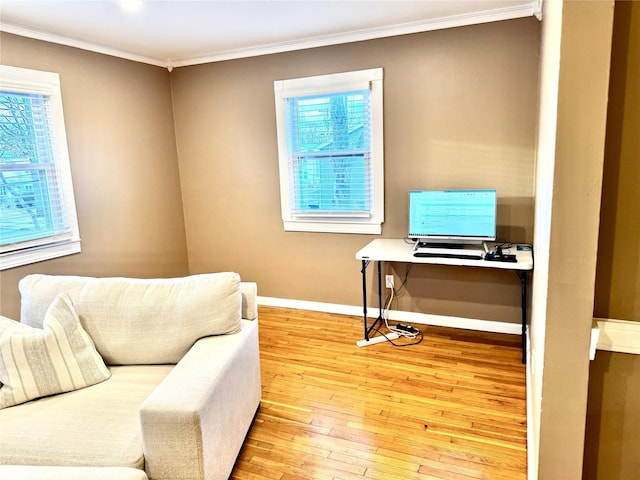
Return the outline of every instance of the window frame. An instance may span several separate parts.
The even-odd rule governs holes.
[[[369,234],[381,234],[384,217],[384,164],[383,119],[383,68],[363,70],[274,81],[278,150],[282,220],[285,231]],[[370,91],[371,141],[369,153],[370,159],[371,207],[367,215],[346,215],[342,214],[314,216],[295,213],[291,203],[290,194],[292,189],[287,142],[285,102],[288,98],[346,92],[365,89]]]
[[[30,166],[26,169],[55,169],[55,175],[47,182],[50,191],[57,191],[64,207],[67,231],[37,238],[0,246],[0,271],[81,252],[81,246],[67,141],[62,102],[59,74],[55,73],[4,65],[0,65],[0,90],[20,94],[31,94],[47,96],[50,102],[55,140],[50,146],[53,153],[53,160],[51,164],[38,167]],[[51,182],[55,182],[55,186],[51,188]]]

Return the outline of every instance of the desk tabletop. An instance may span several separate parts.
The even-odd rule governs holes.
[[[504,254],[515,254],[517,262],[486,261],[482,259],[466,259],[431,257],[413,257],[414,244],[401,239],[375,239],[355,254],[356,259],[361,260],[383,261],[409,263],[436,264],[462,266],[470,266],[511,270],[533,270],[533,258],[531,245],[511,244],[510,248],[503,248]],[[494,244],[488,243],[490,249]]]

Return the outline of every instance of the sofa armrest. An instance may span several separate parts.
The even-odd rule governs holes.
[[[242,318],[245,319],[252,320],[256,319],[258,315],[257,298],[257,283],[253,282],[240,282],[240,288],[242,296]]]
[[[208,337],[198,340],[190,350],[140,407],[140,415],[145,466],[148,476],[156,480],[226,480],[229,476],[260,402],[261,388],[257,321],[242,320],[242,330],[236,334]]]

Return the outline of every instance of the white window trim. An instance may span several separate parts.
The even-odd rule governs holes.
[[[16,243],[12,249],[5,245],[0,257],[0,271],[81,252],[79,231],[66,136],[59,76],[57,73],[40,71],[9,66],[0,65],[0,89],[4,91],[49,95],[54,114],[56,141],[56,169],[62,184],[62,190],[69,228],[67,233],[49,238]]]
[[[275,81],[274,84],[278,145],[281,203],[282,218],[285,231],[293,231],[370,234],[381,234],[384,217],[384,155],[383,132],[383,68],[364,70],[285,80]],[[315,219],[310,216],[302,218],[291,214],[289,188],[289,170],[287,158],[287,147],[285,127],[284,98],[314,94],[333,93],[364,88],[370,89],[372,128],[371,132],[372,146],[371,150],[373,197],[372,215],[364,218],[350,217],[341,219],[337,217]]]

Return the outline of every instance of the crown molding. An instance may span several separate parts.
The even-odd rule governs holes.
[[[536,0],[528,4],[483,11],[470,14],[458,15],[377,28],[367,29],[333,35],[322,36],[288,42],[277,43],[249,48],[221,52],[206,56],[170,62],[172,67],[180,67],[257,56],[342,44],[417,33],[493,22],[534,16],[541,20],[541,0]]]
[[[18,25],[4,22],[0,23],[0,31],[29,38],[76,48],[102,54],[108,55],[133,61],[167,68],[167,62],[162,60],[136,54],[85,41],[35,30]]]
[[[300,50],[369,40],[458,27],[534,16],[540,20],[542,19],[542,0],[533,0],[526,4],[458,15],[369,29],[360,30],[332,35],[323,36],[217,52],[204,56],[181,59],[165,59],[153,58],[77,39],[35,30],[18,25],[5,22],[0,23],[0,31],[34,39],[45,41],[148,64],[166,68],[170,71],[175,67],[181,67]]]

